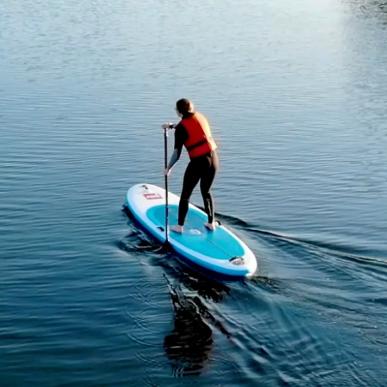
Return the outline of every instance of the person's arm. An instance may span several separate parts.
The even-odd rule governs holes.
[[[175,141],[174,150],[171,156],[169,163],[168,164],[167,171],[168,173],[179,159],[181,155],[182,149],[187,136],[184,126],[182,124],[178,124],[175,129]]]
[[[181,154],[181,148],[180,151],[176,148],[175,148],[172,154],[169,162],[167,168],[168,171],[172,169],[175,164],[179,159]]]

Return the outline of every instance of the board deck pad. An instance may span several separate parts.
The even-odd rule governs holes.
[[[198,252],[209,255],[214,258],[221,259],[228,259],[232,256],[241,256],[244,252],[238,241],[229,234],[225,232],[224,228],[218,227],[215,232],[209,230],[203,225],[207,220],[207,215],[200,211],[196,211],[191,208],[187,215],[184,227],[184,233],[180,234],[172,231],[169,235],[169,239],[173,239],[180,242],[185,245],[195,248]],[[158,223],[163,227],[165,223],[165,206],[161,205],[149,208],[147,215],[153,222]],[[178,205],[171,205],[169,208],[169,220],[172,225],[177,223]]]
[[[208,221],[206,213],[190,203],[182,235],[171,230],[168,234],[169,243],[174,250],[187,261],[219,274],[236,277],[249,277],[253,275],[257,267],[256,257],[243,241],[227,228],[221,225],[217,227],[215,231],[208,230],[203,224]],[[165,242],[165,189],[149,184],[137,184],[129,189],[126,198],[126,205],[136,219],[146,231],[161,242]],[[169,225],[177,225],[177,220],[179,197],[169,191],[168,195],[169,207],[168,213]]]

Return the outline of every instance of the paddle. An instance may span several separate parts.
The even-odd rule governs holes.
[[[168,222],[169,224],[168,217],[169,212],[168,201],[168,175],[165,173],[164,175],[165,197],[165,238],[164,247],[169,248],[168,231]],[[174,125],[170,123],[163,125],[164,133],[164,171],[167,171],[166,170],[168,166],[168,130],[174,129]]]

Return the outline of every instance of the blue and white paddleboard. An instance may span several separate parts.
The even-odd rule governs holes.
[[[255,256],[245,243],[224,226],[219,225],[214,232],[209,230],[203,225],[207,220],[207,214],[190,203],[184,227],[184,231],[181,235],[172,231],[168,233],[168,239],[171,246],[176,252],[186,260],[206,269],[223,275],[235,277],[251,277],[257,269],[257,261]],[[128,190],[125,203],[131,213],[144,229],[161,242],[165,242],[165,189],[149,184],[136,184]],[[169,209],[169,224],[177,224],[179,197],[172,193],[168,193]]]

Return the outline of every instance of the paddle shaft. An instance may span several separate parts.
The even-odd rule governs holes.
[[[168,244],[168,222],[169,224],[168,216],[169,212],[168,203],[168,178],[167,173],[165,173],[164,177],[165,193],[165,244]],[[168,143],[167,139],[168,135],[168,128],[164,128],[164,170],[166,171],[168,164]]]

